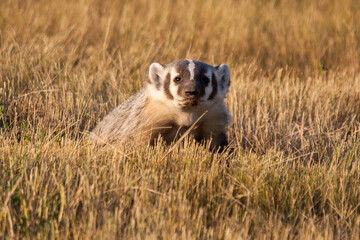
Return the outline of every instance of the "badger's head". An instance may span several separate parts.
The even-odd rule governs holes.
[[[172,62],[164,66],[158,63],[152,63],[149,68],[148,89],[152,98],[174,106],[178,108],[187,108],[196,106],[207,105],[207,106],[213,102],[225,98],[230,84],[230,75],[228,66],[224,64],[214,67],[199,61],[189,60],[177,60],[179,61]]]

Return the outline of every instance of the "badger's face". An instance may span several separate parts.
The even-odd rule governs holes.
[[[160,100],[166,103],[170,103],[176,107],[181,108],[187,108],[211,103],[217,100],[225,98],[230,82],[230,74],[227,65],[223,64],[219,66],[215,67],[206,64],[202,62],[191,60],[178,60],[164,66],[158,63],[151,63],[149,70],[148,88],[150,91],[151,97],[155,99]]]

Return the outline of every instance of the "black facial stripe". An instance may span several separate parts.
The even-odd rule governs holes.
[[[174,99],[170,91],[170,81],[171,81],[170,77],[170,73],[169,72],[166,76],[164,83],[164,92],[166,97],[172,100],[173,99]]]
[[[199,92],[199,97],[203,97],[205,94],[205,89],[208,85],[209,83],[206,78],[205,74],[208,70],[208,68],[209,66],[201,62],[195,61],[194,60],[195,65],[194,74],[194,79],[195,77],[197,91]]]
[[[201,97],[205,95],[205,86],[200,82],[201,83],[197,82],[196,86],[196,90],[199,92],[198,97]]]
[[[210,100],[214,99],[214,98],[216,95],[218,90],[217,87],[217,81],[214,73],[212,73],[212,78],[211,83],[212,81],[212,87],[213,89],[210,95],[209,96],[208,100]]]

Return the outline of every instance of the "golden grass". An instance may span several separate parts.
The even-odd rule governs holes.
[[[37,0],[1,0],[0,5],[0,238],[51,238],[112,239],[116,238],[185,239],[360,239],[360,71],[360,2],[356,0],[334,1],[249,1],[169,1],[143,0],[131,1],[73,0],[59,1]],[[176,149],[159,144],[153,148],[134,144],[112,145],[97,149],[87,144],[85,134],[108,112],[143,86],[148,66],[155,61],[164,63],[183,58],[192,58],[216,65],[226,62],[231,70],[231,90],[226,101],[234,120],[229,132],[231,143],[235,149],[233,154],[212,154],[189,137]]]

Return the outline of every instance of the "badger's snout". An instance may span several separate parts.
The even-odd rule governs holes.
[[[190,97],[196,97],[199,93],[199,91],[193,88],[187,88],[183,90],[185,91],[184,92],[185,96]]]

